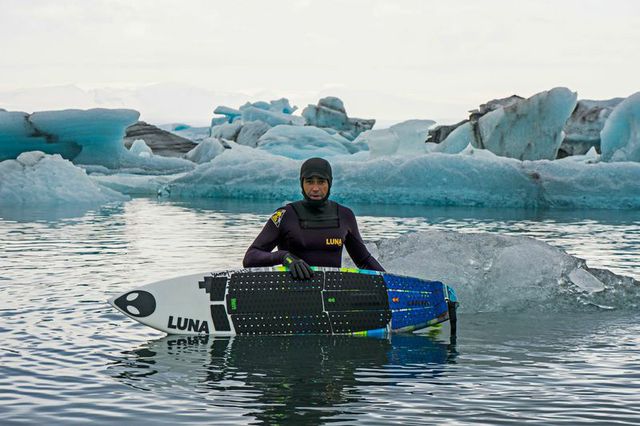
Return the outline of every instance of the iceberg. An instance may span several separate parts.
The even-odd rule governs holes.
[[[577,94],[565,88],[555,88],[551,90],[539,93],[527,99],[494,110],[482,116],[477,120],[473,118],[468,122],[455,129],[438,147],[436,151],[450,153],[457,153],[461,151],[469,144],[477,148],[486,148],[497,155],[524,160],[555,159],[559,148],[564,137],[563,130],[565,123],[573,111],[576,104]]]
[[[279,125],[267,131],[258,141],[258,149],[277,155],[283,156],[294,159],[305,159],[318,156],[323,157],[332,157],[338,155],[350,155],[347,145],[353,144],[338,135],[331,135],[324,131],[318,128],[310,126],[295,126]]]
[[[134,155],[147,158],[154,154],[150,147],[146,144],[144,140],[140,139],[134,140],[129,149],[130,153],[134,154]]]
[[[585,154],[593,147],[600,150],[600,133],[607,119],[613,110],[619,103],[623,101],[623,98],[612,98],[614,99],[600,101],[594,100],[579,100],[576,107],[564,127],[565,137],[559,149],[558,156],[560,158],[568,156]]]
[[[129,199],[125,195],[97,184],[89,177],[83,169],[75,166],[68,160],[62,158],[59,154],[49,155],[39,151],[22,152],[15,160],[11,159],[0,162],[0,206],[30,206],[54,204],[97,205],[115,201],[123,201]]]
[[[462,233],[450,231],[432,230],[379,241],[375,245],[379,260],[386,269],[395,273],[444,282],[453,287],[461,302],[460,312],[550,311],[562,309],[582,310],[586,307],[617,308],[629,306],[630,295],[640,296],[640,283],[632,278],[619,276],[609,271],[587,267],[586,262],[544,242],[528,237],[481,233]]]
[[[212,127],[211,132],[211,136],[218,139],[235,140],[240,131],[242,127],[241,121],[235,121],[231,123],[226,123]]]
[[[354,140],[354,143],[367,145],[371,154],[371,158],[400,154],[405,155],[422,154],[428,151],[425,143],[429,134],[429,130],[435,123],[435,121],[429,120],[409,120],[393,125],[389,129],[374,130],[369,130],[362,133]]]
[[[296,125],[301,126],[305,124],[304,118],[298,116],[294,116],[290,114],[283,113],[250,106],[242,110],[242,119],[244,122],[255,121],[261,121],[271,126],[284,125]]]
[[[126,128],[137,121],[139,115],[138,111],[123,109],[98,109],[85,110],[70,110],[37,112],[30,114],[19,112],[0,112],[0,160],[15,158],[22,152],[37,150],[51,154],[57,153],[77,164],[97,164],[112,168],[119,168],[121,157],[128,153],[123,144],[123,139]]]
[[[637,92],[617,105],[608,118],[601,132],[601,146],[602,160],[608,162],[629,161],[640,162],[640,92]]]
[[[194,148],[185,155],[186,159],[195,163],[199,164],[211,161],[213,159],[224,151],[225,147],[220,143],[220,141],[214,138],[209,138],[202,141]]]
[[[579,208],[640,209],[640,164],[631,162],[617,163],[593,163],[592,159],[582,158],[578,161],[557,160],[523,161],[497,156],[489,151],[468,147],[460,154],[431,153],[406,157],[380,157],[366,162],[354,155],[336,155],[331,160],[334,173],[332,198],[346,203],[427,205],[432,206],[462,206],[532,208]],[[288,152],[277,152],[293,158],[287,158],[259,149],[254,149],[234,144],[231,150],[226,150],[214,159],[166,185],[166,196],[179,198],[201,197],[282,200],[295,200],[299,192],[297,178],[302,161]]]
[[[260,120],[272,126],[283,124],[291,124],[304,125],[304,120],[299,117],[287,117],[297,110],[297,106],[291,106],[288,99],[282,98],[268,102],[262,101],[252,102],[247,102],[238,109],[231,108],[226,106],[219,106],[215,108],[214,113],[225,116],[212,118],[212,127],[226,123],[232,123],[240,119],[247,121],[253,121]]]
[[[236,141],[239,144],[251,147],[256,147],[258,143],[258,140],[272,127],[267,124],[261,121],[250,121],[243,124],[237,136]]]
[[[307,125],[323,128],[329,128],[338,131],[341,135],[349,140],[354,140],[358,135],[364,131],[372,129],[375,123],[375,119],[368,119],[350,118],[348,117],[342,100],[336,97],[326,97],[319,100],[317,105],[309,105],[303,110],[302,115],[306,121]]]

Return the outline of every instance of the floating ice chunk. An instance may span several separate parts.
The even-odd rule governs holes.
[[[620,161],[640,161],[640,92],[637,92],[620,103],[612,112],[608,118],[601,133],[601,144],[602,160],[611,162]]]
[[[91,180],[102,186],[118,192],[124,194],[135,196],[157,196],[159,189],[168,182],[183,175],[181,174],[175,174],[163,176],[138,174],[134,174],[123,172],[109,175],[99,175],[95,174],[89,175]]]
[[[339,98],[333,97],[326,97],[319,100],[317,105],[309,105],[303,110],[302,115],[308,125],[324,128],[331,128],[336,130],[343,136],[349,140],[354,140],[361,132],[372,129],[376,120],[371,120],[355,118],[349,118],[346,113],[343,102]]]
[[[240,110],[224,106],[219,106],[214,110],[214,114],[219,114],[224,116],[222,117],[214,117],[211,122],[211,127],[217,126],[226,123],[232,123],[235,121],[240,119],[242,114]]]
[[[623,101],[623,98],[615,98],[607,100],[579,100],[571,116],[564,127],[565,137],[559,149],[558,156],[565,156],[580,155],[584,154],[593,147],[600,148],[600,133],[607,119],[613,110],[619,103]]]
[[[262,109],[251,106],[242,110],[242,119],[244,122],[255,121],[261,121],[271,126],[284,125],[304,125],[305,121],[302,117],[294,116],[289,114]]]
[[[193,149],[185,155],[186,159],[199,164],[211,161],[213,159],[220,154],[225,150],[224,146],[220,142],[220,141],[214,138],[209,138],[202,141]]]
[[[258,149],[270,152],[270,153],[287,157],[294,159],[305,159],[316,156],[325,157],[332,157],[338,155],[346,155],[351,154],[344,144],[350,144],[352,143],[337,135],[331,135],[321,129],[311,126],[291,126],[281,125],[273,128],[266,132],[258,141]]]
[[[217,139],[235,140],[243,124],[239,121],[236,121],[232,123],[227,123],[216,126],[211,129],[211,136]]]
[[[231,149],[226,150],[208,163],[201,164],[193,171],[168,183],[159,192],[164,196],[174,198],[213,197],[221,198],[225,197],[255,199],[269,199],[284,200],[299,194],[298,174],[301,161],[297,161],[256,149],[229,142]],[[203,184],[196,184],[197,180]]]
[[[445,282],[456,290],[463,312],[493,312],[526,310],[541,311],[553,311],[564,308],[577,308],[598,303],[605,299],[608,305],[615,296],[619,279],[586,267],[584,261],[546,243],[528,237],[473,233],[462,233],[432,230],[381,241],[377,245],[381,264],[390,272]],[[619,302],[629,296],[619,295]],[[636,295],[640,288],[635,281]]]
[[[387,129],[365,131],[358,136],[353,143],[366,143],[371,153],[371,158],[398,154],[407,155],[422,154],[427,152],[425,142],[428,136],[428,129],[436,123],[431,120],[409,120],[396,124]]]
[[[243,124],[241,129],[235,141],[239,144],[251,147],[256,147],[258,143],[259,138],[267,132],[272,127],[267,124],[261,121],[250,121]]]
[[[588,293],[591,293],[603,291],[605,288],[604,284],[590,273],[582,268],[577,268],[569,273],[569,277],[572,282],[582,290]]]
[[[291,106],[289,100],[285,98],[281,98],[279,99],[270,101],[270,110],[287,114],[291,114],[299,108],[296,106]]]
[[[565,123],[576,105],[577,94],[565,88],[555,88],[551,90],[539,93],[525,100],[492,111],[481,117],[477,121],[473,120],[462,125],[452,132],[440,145],[439,152],[456,153],[463,149],[470,143],[475,147],[488,149],[498,155],[523,160],[555,159],[560,145],[564,137],[563,130]]]
[[[134,155],[142,157],[150,157],[153,153],[151,149],[146,144],[144,140],[140,139],[133,140],[133,142],[129,151]]]
[[[332,195],[337,201],[371,204],[405,204],[439,206],[468,206],[530,208],[573,208],[640,209],[640,164],[631,162],[587,164],[573,161],[521,161],[497,156],[489,151],[470,147],[463,155],[434,153],[404,157],[381,157],[368,161],[356,155],[342,156],[338,155],[331,158],[334,175]],[[223,197],[286,200],[297,196],[299,189],[295,180],[288,186],[269,185],[265,190],[264,180],[274,179],[271,174],[265,174],[264,168],[277,167],[277,173],[294,176],[298,174],[301,161],[284,161],[264,150],[248,148],[234,144],[234,149],[227,150],[212,161],[202,165],[176,182],[172,197]],[[283,153],[292,157],[290,145],[282,144]],[[234,183],[222,187],[218,186],[221,181]]]
[[[77,164],[100,164],[109,167],[118,167],[120,158],[126,150],[122,142],[126,128],[138,120],[139,113],[133,110],[119,109],[104,109],[100,108],[87,110],[70,110],[37,112],[32,114],[29,120],[38,131],[62,141],[72,141],[82,147],[81,152],[72,160]]]
[[[81,168],[74,166],[70,161],[63,159],[59,154],[47,155],[41,152],[26,152],[19,155],[16,160],[7,160],[0,162],[0,206],[59,204],[69,204],[98,205],[113,201],[128,200],[126,196],[110,189],[105,188],[93,182]]]
[[[23,112],[18,112],[0,111],[0,161],[7,159],[14,159],[23,152],[34,151],[40,151],[51,154],[59,153],[65,158],[70,159],[75,158],[82,149],[81,145],[71,140],[64,141],[60,140],[53,135],[46,135],[34,127],[33,123],[30,122],[30,115]]]

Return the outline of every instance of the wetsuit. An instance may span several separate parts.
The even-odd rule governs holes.
[[[288,252],[314,266],[341,267],[343,245],[356,265],[361,269],[385,271],[367,249],[360,235],[354,213],[350,209],[332,201],[327,201],[321,206],[313,206],[304,201],[298,201],[276,210],[245,254],[243,265],[247,267],[271,266],[283,263],[284,257]],[[272,251],[277,245],[277,251]]]

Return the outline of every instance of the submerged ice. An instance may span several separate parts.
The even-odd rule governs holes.
[[[433,230],[402,236],[398,238],[378,241],[376,248],[380,262],[392,273],[419,277],[425,279],[441,281],[454,288],[461,302],[460,311],[465,313],[519,311],[556,311],[563,309],[601,308],[637,309],[640,292],[640,282],[628,277],[618,276],[607,270],[589,268],[584,261],[544,242],[529,237],[479,233],[463,233]]]

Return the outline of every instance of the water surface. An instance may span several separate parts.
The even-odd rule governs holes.
[[[640,313],[630,310],[544,313],[461,314],[457,340],[451,341],[447,331],[430,335],[397,335],[384,339],[337,336],[239,337],[231,339],[168,337],[125,318],[105,303],[106,298],[142,283],[194,272],[238,267],[246,249],[277,204],[213,201],[186,203],[160,202],[143,198],[94,210],[53,208],[0,210],[0,408],[3,423],[114,423],[268,423],[315,424],[332,422],[377,424],[504,423],[576,424],[603,423],[636,424],[640,422]],[[365,239],[376,240],[427,229],[493,232],[534,236],[587,260],[588,264],[640,279],[640,212],[593,212],[354,206]]]

